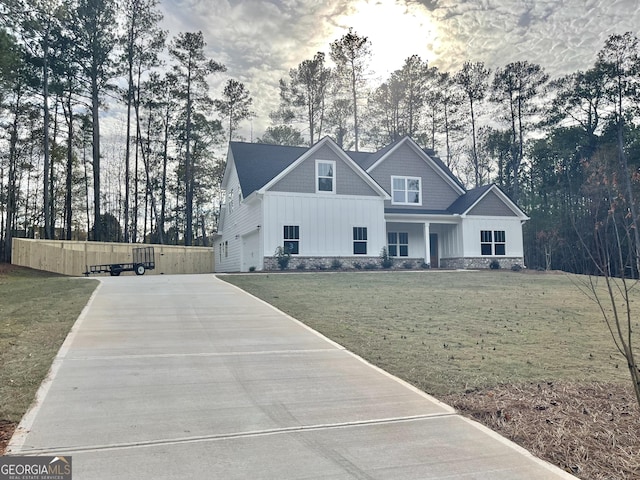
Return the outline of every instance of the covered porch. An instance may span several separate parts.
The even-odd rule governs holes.
[[[421,215],[385,215],[386,222],[387,248],[390,256],[397,261],[419,261],[423,264],[428,264],[432,268],[440,268],[444,260],[461,256],[463,248],[460,219],[453,216],[440,216],[433,218]]]

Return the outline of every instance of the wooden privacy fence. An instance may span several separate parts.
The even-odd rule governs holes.
[[[205,247],[187,247],[179,246],[94,242],[26,239],[14,238],[12,245],[12,264],[21,266],[75,276],[83,275],[88,265],[92,265],[112,263],[132,263],[132,248],[142,246],[153,246],[155,251],[155,269],[145,273],[154,275],[166,274],[212,273],[214,269],[214,253],[213,248]]]

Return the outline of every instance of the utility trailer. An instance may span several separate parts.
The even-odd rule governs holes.
[[[112,276],[119,276],[121,272],[128,271],[132,271],[136,273],[136,275],[143,275],[146,270],[151,270],[155,269],[154,251],[154,247],[139,247],[137,248],[133,248],[132,253],[133,263],[118,263],[95,265],[88,266],[86,271],[84,273],[86,277],[91,274],[108,273]]]

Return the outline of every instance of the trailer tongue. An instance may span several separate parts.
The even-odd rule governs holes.
[[[88,266],[84,273],[86,277],[91,274],[108,273],[112,276],[118,276],[121,272],[132,271],[136,273],[136,275],[143,275],[146,270],[151,270],[155,269],[154,247],[139,247],[132,249],[132,263],[114,263]]]

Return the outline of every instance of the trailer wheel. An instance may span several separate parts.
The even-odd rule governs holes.
[[[111,270],[110,273],[111,276],[119,276],[121,272],[122,271],[115,269],[117,270]]]
[[[136,264],[135,271],[136,275],[144,275],[145,271],[145,269],[144,265],[140,264],[138,264],[137,266]]]

